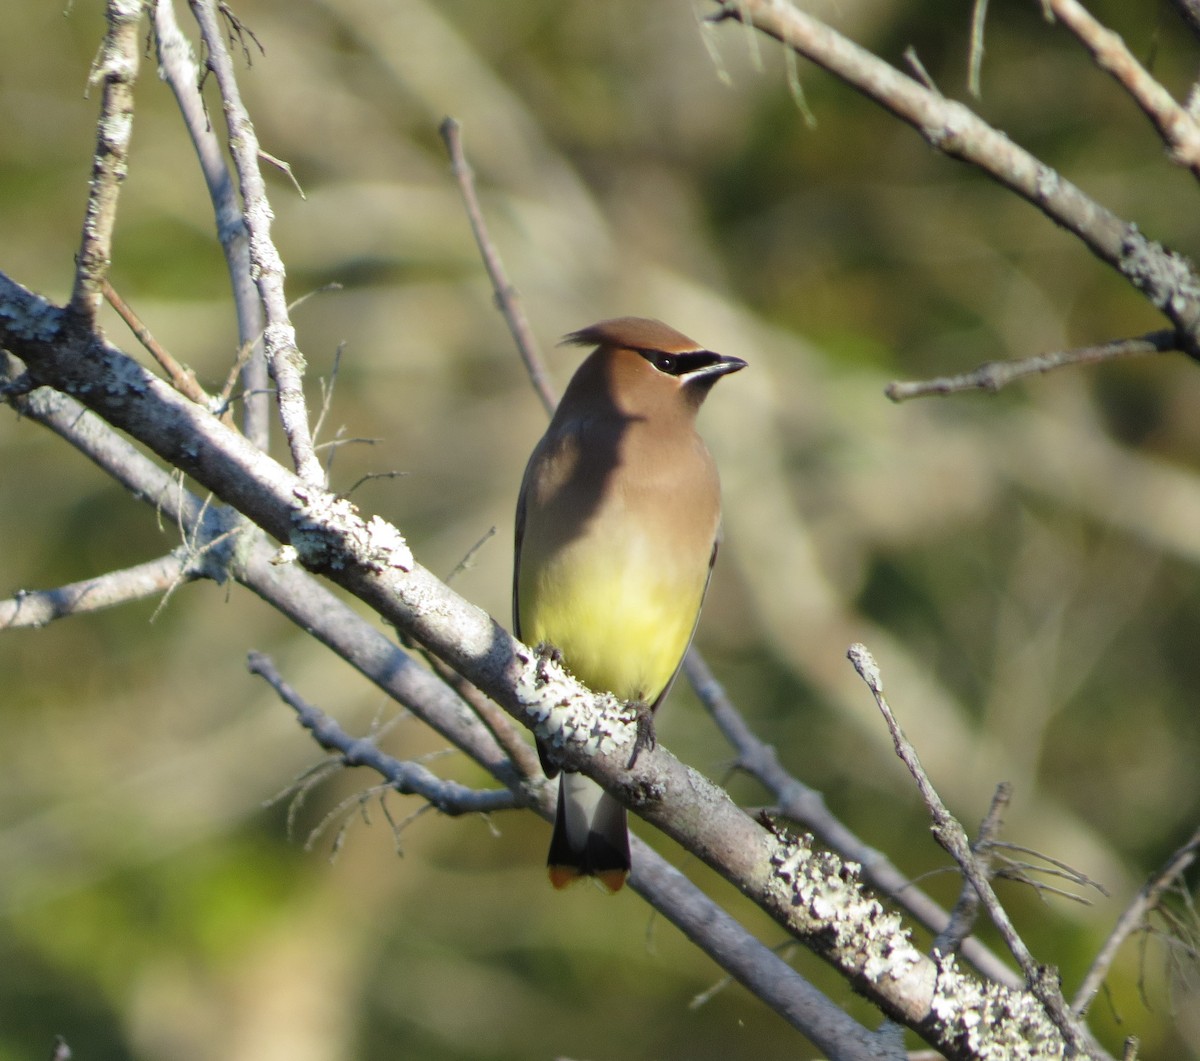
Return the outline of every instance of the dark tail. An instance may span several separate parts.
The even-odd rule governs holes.
[[[547,862],[551,884],[560,889],[584,877],[596,877],[609,892],[616,892],[623,886],[631,867],[626,808],[583,774],[563,772],[560,779],[556,818]]]

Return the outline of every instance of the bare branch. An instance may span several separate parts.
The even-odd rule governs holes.
[[[265,313],[263,340],[266,358],[277,387],[280,418],[298,477],[308,486],[324,486],[324,473],[313,447],[303,386],[304,359],[297,345],[284,288],[284,266],[270,234],[272,215],[259,165],[260,149],[254,126],[242,102],[231,58],[220,25],[217,0],[189,0],[208,52],[208,62],[215,75],[223,103],[231,152],[241,188],[251,267]]]
[[[1157,906],[1163,895],[1196,859],[1200,849],[1200,828],[1173,853],[1161,870],[1146,882],[1120,917],[1093,962],[1076,992],[1071,1008],[1075,1015],[1080,1016],[1086,1012],[1100,988],[1121,945],[1129,935],[1143,925],[1148,914]]]
[[[932,951],[940,953],[954,953],[960,951],[962,944],[974,927],[980,901],[978,892],[970,882],[964,878],[962,889],[944,929],[938,933],[931,947]],[[1003,824],[1003,815],[1011,800],[1012,786],[1007,782],[1001,782],[995,790],[988,812],[982,822],[976,840],[970,847],[984,874],[989,875],[991,871],[989,852]]]
[[[127,172],[128,154],[133,124],[133,88],[139,65],[139,26],[144,5],[142,0],[109,0],[106,12],[108,29],[90,77],[90,84],[102,84],[101,107],[82,237],[69,309],[82,328],[92,329],[102,301],[102,286],[110,265],[113,233],[120,190]]]
[[[1033,375],[1046,373],[1059,368],[1104,362],[1142,355],[1182,350],[1177,333],[1173,330],[1159,330],[1139,337],[1112,341],[1098,345],[1037,355],[1011,362],[988,362],[969,373],[917,381],[894,381],[885,388],[886,397],[897,403],[919,397],[950,394],[976,389],[994,393],[1011,382]]]
[[[98,611],[164,593],[180,581],[203,577],[205,571],[188,554],[187,549],[179,549],[161,558],[123,570],[111,572],[55,589],[35,591],[20,590],[9,600],[0,601],[0,630],[43,626],[56,619]]]
[[[270,658],[261,653],[251,652],[248,657],[248,669],[268,682],[284,702],[294,710],[301,725],[310,731],[319,745],[329,751],[338,753],[347,766],[365,766],[386,778],[390,786],[403,795],[418,795],[443,814],[455,816],[467,813],[484,813],[512,809],[523,805],[509,789],[475,790],[456,782],[439,778],[419,763],[398,760],[383,753],[372,739],[351,737],[331,718],[314,705],[307,702],[283,680]]]
[[[218,240],[224,254],[231,283],[238,325],[239,349],[246,354],[238,369],[244,368],[243,387],[247,394],[243,418],[243,431],[261,450],[268,448],[270,427],[269,380],[261,341],[264,322],[261,297],[251,275],[247,230],[237,199],[235,187],[218,140],[211,127],[199,89],[200,73],[189,42],[178,27],[173,0],[157,0],[152,9],[159,70],[173,93],[197,155],[215,213]]]
[[[774,748],[758,739],[694,646],[684,659],[684,673],[721,732],[737,754],[737,767],[756,779],[774,796],[778,813],[812,831],[826,845],[862,867],[863,876],[870,885],[902,907],[933,932],[947,931],[948,913],[902,873],[883,852],[866,844],[828,809],[822,794],[785,771]],[[1016,987],[1021,981],[1005,963],[976,938],[966,938],[962,946],[962,956],[990,979]]]
[[[553,385],[546,370],[532,329],[521,305],[519,294],[507,279],[498,251],[491,240],[475,189],[473,173],[463,151],[460,124],[448,116],[438,127],[452,163],[452,171],[457,179],[469,221],[495,294],[496,303],[504,317],[535,389],[547,411],[552,412],[558,401]]]
[[[1119,35],[1101,24],[1076,0],[1046,0],[1056,18],[1069,28],[1090,52],[1098,65],[1122,85],[1153,123],[1169,149],[1170,158],[1178,164],[1187,167],[1195,177],[1200,177],[1200,125],[1135,58]]]
[[[1037,997],[1073,1052],[1088,1053],[1090,1036],[1067,1006],[1062,994],[1057,969],[1036,962],[991,888],[986,873],[972,853],[968,839],[960,823],[951,815],[922,768],[918,755],[903,733],[883,693],[880,671],[868,649],[860,644],[854,644],[847,655],[873,695],[891,733],[897,754],[912,775],[933,820],[933,834],[936,840],[958,863],[965,877],[974,888],[993,922],[1021,967],[1030,989]]]
[[[1118,271],[1173,323],[1180,334],[1181,347],[1194,356],[1200,352],[1200,278],[1190,260],[1146,238],[1133,224],[1123,220],[959,102],[941,96],[785,0],[718,0],[718,20],[732,19],[755,26],[836,75],[917,130],[924,139],[946,156],[970,163],[1041,210],[1047,217],[1076,235],[1095,255]]]

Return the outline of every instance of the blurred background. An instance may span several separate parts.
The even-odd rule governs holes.
[[[307,197],[267,169],[292,298],[338,282],[294,312],[315,402],[340,345],[344,352],[324,436],[371,439],[336,449],[331,481],[344,491],[370,471],[404,475],[359,486],[353,500],[401,526],[425,565],[446,575],[495,527],[454,587],[508,621],[512,509],[524,462],[545,421],[490,296],[436,129],[445,114],[459,119],[494,237],[562,386],[580,355],[552,346],[560,334],[609,315],[651,315],[751,364],[706,405],[701,424],[723,472],[727,534],[698,642],[760,736],[867,841],[947,903],[958,887],[868,694],[843,657],[857,639],[877,654],[893,707],[946,800],[973,832],[1000,780],[1015,785],[1004,837],[1067,862],[1107,890],[1078,889],[1090,906],[1002,882],[1000,892],[1037,957],[1060,966],[1069,997],[1130,896],[1200,822],[1200,369],[1178,354],[1059,373],[1001,391],[891,405],[884,384],[1150,331],[1164,322],[1129,286],[1036,212],[969,168],[949,162],[861,97],[803,62],[791,69],[778,46],[735,25],[704,26],[705,5],[461,0],[239,0],[235,10],[252,32],[240,83],[265,150],[290,164]],[[270,652],[290,683],[356,733],[392,721],[384,747],[402,758],[439,754],[441,744],[344,665],[241,589],[195,584],[171,597],[0,636],[0,1060],[49,1057],[55,1033],[88,1061],[790,1057],[812,1054],[786,1025],[735,985],[691,1006],[722,974],[631,894],[552,893],[541,869],[548,828],[529,814],[447,820],[393,796],[396,836],[377,804],[353,800],[374,778],[346,771],[310,792],[289,830],[287,788],[322,755],[244,663],[248,649]],[[1196,191],[1134,106],[1036,2],[992,4],[980,113],[1147,234],[1194,256],[1200,244]],[[69,294],[98,102],[86,96],[88,68],[105,28],[99,1],[7,0],[0,39],[0,270],[57,301]],[[209,203],[185,133],[148,49],[137,87],[135,129],[110,278],[159,339],[215,390],[234,356],[236,331]],[[160,556],[178,536],[43,428],[0,414],[0,595],[61,584]],[[1178,943],[1147,933],[1125,945],[1092,1020],[1111,1050],[1135,1033],[1145,1058],[1200,1057],[1200,971]],[[897,65],[910,45],[944,93],[965,98],[969,6],[944,0],[819,0],[810,9]],[[1198,47],[1166,3],[1091,3],[1180,100],[1198,70]],[[687,689],[678,686],[658,725],[665,745],[753,806],[769,797],[729,771],[731,755]],[[782,936],[700,865],[659,846],[773,945]],[[872,1014],[808,953],[794,963],[863,1020]],[[436,769],[481,784],[472,766],[446,755]],[[139,354],[114,317],[112,339]]]

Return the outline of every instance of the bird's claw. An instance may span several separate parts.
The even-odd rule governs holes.
[[[644,750],[652,750],[656,745],[656,738],[653,719],[653,710],[643,702],[638,701],[630,704],[635,713],[636,735],[633,750],[626,769],[633,769],[640,753]]]

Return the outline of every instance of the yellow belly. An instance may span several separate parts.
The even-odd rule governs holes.
[[[591,689],[610,692],[623,699],[653,703],[671,680],[691,639],[707,581],[707,564],[681,569],[668,551],[652,549],[645,542],[616,542],[591,538],[575,542],[538,567],[522,564],[518,593],[521,631],[528,644],[546,642],[558,648],[568,669]]]

